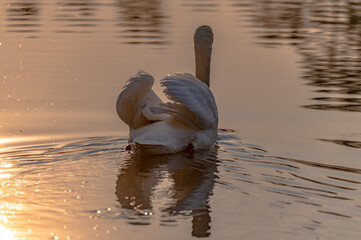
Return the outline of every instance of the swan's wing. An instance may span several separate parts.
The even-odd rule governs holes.
[[[150,121],[155,121],[166,120],[167,116],[163,114],[157,114],[153,113],[150,109],[153,107],[158,107],[162,102],[161,100],[151,88],[149,92],[145,97],[145,99],[146,105],[142,112],[144,116],[144,117]]]
[[[169,99],[174,102],[163,103],[159,107],[151,108],[154,113],[166,113],[175,117],[196,129],[208,129],[217,127],[218,121],[218,112],[214,97],[208,86],[189,73],[175,73],[164,77],[161,81],[161,85],[165,87],[164,92]]]
[[[162,102],[157,95],[153,92],[152,87],[154,82],[154,78],[149,74],[143,71],[139,71],[138,73],[130,77],[123,88],[121,90],[119,95],[117,99],[116,106],[117,112],[119,116],[129,127],[134,129],[145,125],[150,123],[149,121],[163,120],[165,116],[161,115],[152,113],[149,109],[151,107],[157,106]]]

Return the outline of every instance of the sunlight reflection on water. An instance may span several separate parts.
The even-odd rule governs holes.
[[[16,240],[16,239],[11,231],[0,225],[0,235],[3,239],[10,240]]]
[[[303,239],[307,236],[322,236],[328,238],[340,233],[339,225],[347,227],[347,239],[356,239],[359,233],[359,197],[361,169],[350,168],[332,165],[323,165],[316,162],[271,155],[261,146],[245,143],[231,132],[219,131],[218,148],[207,151],[160,156],[134,156],[122,150],[126,145],[126,139],[108,137],[87,139],[61,144],[38,145],[5,149],[0,154],[0,158],[7,161],[0,167],[13,173],[1,182],[1,221],[10,229],[16,231],[14,236],[27,239],[40,238],[62,239],[71,238],[90,239],[97,238],[118,239],[120,231],[127,237],[139,237],[151,228],[153,238],[162,239],[170,234],[176,237],[184,236],[184,232],[171,230],[175,228],[188,229],[188,236],[210,236],[216,239],[221,236],[232,238],[253,232],[253,236],[262,239],[267,236],[274,240],[282,232],[286,232],[290,229],[298,235],[292,239]],[[245,228],[226,230],[233,221],[240,223]]]
[[[97,1],[75,0],[58,1],[42,0],[6,0],[0,7],[0,41],[0,105],[0,236],[21,239],[120,239],[167,239],[171,236],[180,240],[193,236],[220,239],[359,239],[361,170],[359,166],[361,135],[359,130],[360,94],[360,1],[307,1],[191,0],[173,1],[117,0]],[[123,150],[127,143],[127,129],[117,118],[114,107],[118,91],[129,76],[142,68],[154,74],[155,80],[175,70],[194,72],[192,33],[199,24],[210,24],[214,30],[215,38],[212,71],[212,87],[220,112],[220,126],[236,129],[238,132],[220,130],[217,148],[208,151],[155,157],[134,156]],[[158,81],[154,90],[161,92]]]

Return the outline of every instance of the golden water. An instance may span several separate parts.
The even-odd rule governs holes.
[[[0,6],[0,239],[170,239],[185,239],[193,237],[207,237],[217,239],[360,239],[361,178],[360,153],[361,144],[360,119],[361,54],[359,50],[361,17],[359,13],[361,2],[331,1],[253,1],[242,0],[214,1],[108,0],[104,1],[70,0],[4,0]],[[148,71],[157,79],[169,73],[179,71],[195,72],[192,37],[195,27],[208,23],[213,29],[215,36],[211,72],[211,87],[218,105],[221,128],[236,130],[219,131],[218,147],[209,151],[148,158],[129,155],[125,150],[128,129],[118,118],[115,111],[115,100],[120,89],[129,76],[141,69]],[[154,90],[162,92],[157,82]]]

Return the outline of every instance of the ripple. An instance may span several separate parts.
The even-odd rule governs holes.
[[[318,210],[319,212],[332,215],[341,217],[346,218],[353,218],[350,216],[346,215],[338,213],[337,213],[330,211],[326,211]]]
[[[218,11],[219,4],[211,0],[184,0],[184,2],[182,5],[182,6],[190,8],[195,12],[207,12],[209,13]]]
[[[80,30],[70,30],[72,31],[62,30],[60,26],[55,32],[60,33],[84,33],[93,32],[93,29],[98,26],[98,22],[103,21],[102,19],[98,18],[96,12],[98,11],[99,5],[94,2],[90,1],[82,0],[64,0],[66,1],[57,2],[57,9],[58,13],[55,15],[54,19],[55,21],[63,23],[63,27],[68,28],[75,28]]]
[[[3,164],[0,165],[0,174],[5,174],[0,187],[1,194],[0,205],[9,212],[0,211],[0,219],[12,219],[17,229],[29,224],[28,219],[32,221],[30,234],[45,235],[55,231],[59,238],[63,232],[72,237],[80,231],[76,226],[87,225],[97,235],[102,228],[116,232],[114,225],[126,223],[138,231],[150,225],[154,228],[179,228],[189,221],[191,235],[199,237],[210,236],[213,231],[211,222],[224,218],[228,218],[235,222],[247,225],[239,216],[240,205],[248,220],[266,232],[269,225],[273,232],[281,232],[290,228],[304,236],[304,230],[314,231],[310,236],[327,236],[319,233],[320,228],[331,229],[335,223],[344,225],[347,220],[350,237],[358,231],[360,214],[359,195],[361,180],[360,176],[361,170],[344,166],[331,165],[281,156],[270,155],[264,147],[246,141],[237,137],[236,132],[219,130],[218,146],[210,150],[178,153],[173,155],[155,156],[145,156],[133,155],[123,149],[127,144],[126,137],[100,137],[56,144],[44,144],[4,149],[0,154]],[[284,225],[271,224],[268,216],[278,216],[278,214],[294,220]],[[35,221],[34,208],[43,218]],[[21,208],[13,208],[10,212],[10,204],[21,204]],[[262,212],[267,211],[269,215],[257,214],[260,207]],[[63,230],[63,225],[67,225],[67,229]]]
[[[354,148],[361,148],[361,142],[357,141],[345,140],[341,140],[333,139],[335,140],[327,139],[318,139],[321,141],[333,143],[335,144],[344,146]]]

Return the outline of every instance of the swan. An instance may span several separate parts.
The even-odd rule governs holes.
[[[152,89],[154,78],[149,74],[142,70],[129,78],[120,92],[116,101],[116,110],[121,120],[129,126],[129,136],[128,143],[133,153],[149,155],[170,154],[182,151],[188,149],[209,149],[215,144],[217,136],[218,118],[218,112],[215,99],[209,87],[210,81],[210,66],[213,38],[213,33],[211,27],[203,25],[197,28],[194,35],[194,42],[196,69],[196,77],[189,73],[173,73],[168,75],[160,80],[161,86],[164,87],[164,92],[169,101],[164,104]]]

